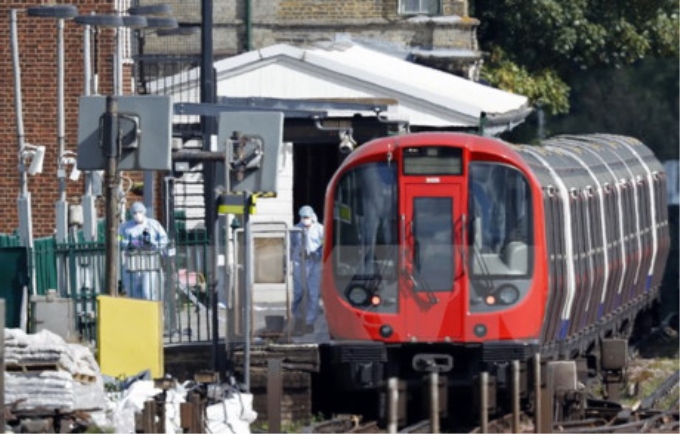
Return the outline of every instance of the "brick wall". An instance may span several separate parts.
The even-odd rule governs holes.
[[[0,87],[0,111],[4,114],[0,123],[0,137],[4,145],[0,149],[0,201],[3,211],[0,221],[0,233],[10,233],[19,228],[17,200],[20,193],[18,167],[18,148],[13,67],[10,39],[10,7],[19,10],[17,24],[21,75],[24,133],[25,143],[44,145],[47,147],[42,174],[28,177],[28,189],[31,194],[34,237],[40,237],[53,234],[55,230],[55,203],[58,199],[57,156],[57,20],[49,18],[30,17],[21,9],[41,3],[16,1],[0,4],[0,72],[4,85]],[[83,27],[72,21],[66,21],[64,27],[64,64],[65,150],[77,151],[78,100],[84,91],[83,41]],[[91,54],[96,72],[99,76],[99,93],[110,94],[112,87],[112,60],[114,29],[99,29],[96,37],[97,43]],[[79,14],[100,13],[111,13],[113,6],[111,1],[81,0],[69,3],[78,7]],[[67,181],[67,200],[71,203],[79,203],[83,192],[84,175],[78,182]],[[128,93],[131,74],[128,67],[125,82]]]
[[[476,49],[475,20],[435,22],[431,20],[415,23],[398,14],[398,0],[252,0],[252,38],[254,49],[280,42],[290,42],[331,38],[335,33],[343,32],[372,37],[408,45],[424,45],[431,41],[442,46]],[[55,203],[58,199],[57,158],[57,120],[56,19],[30,17],[22,12],[18,14],[19,47],[23,100],[24,131],[26,143],[47,145],[43,174],[28,178],[28,188],[32,196],[34,236],[40,237],[52,234],[55,228]],[[9,8],[23,8],[40,3],[12,0],[0,4],[0,18],[6,25],[0,25],[0,74],[5,85],[0,87],[0,108],[4,116],[0,124],[0,137],[5,145],[0,148],[0,202],[3,206],[3,217],[0,221],[0,233],[9,233],[19,228],[17,201],[19,195],[18,154],[12,56],[10,46]],[[65,22],[65,86],[66,150],[77,150],[78,99],[83,92],[83,28],[73,22]],[[245,48],[244,31],[245,0],[214,0],[215,19],[214,40],[217,56],[236,54]],[[112,74],[113,30],[102,29],[98,31],[96,48],[92,53],[99,78],[99,94],[111,93]],[[200,33],[175,39],[147,36],[145,53],[200,53]],[[200,0],[168,0],[180,22],[200,24]],[[112,0],[79,0],[71,3],[79,7],[79,14],[109,13],[114,9]],[[67,197],[70,203],[78,203],[82,194],[84,177],[78,182],[67,181]],[[450,15],[464,15],[464,0],[443,0],[443,13]],[[130,93],[130,71],[126,68],[125,93]],[[141,180],[141,173],[132,173],[132,179]],[[152,0],[142,0],[141,4],[149,4]]]
[[[306,42],[333,38],[336,33],[346,33],[377,38],[409,46],[433,45],[438,48],[459,48],[476,49],[476,19],[452,20],[421,20],[415,23],[410,16],[398,14],[398,0],[251,0],[251,48],[260,48],[281,42]],[[214,50],[217,56],[228,56],[243,52],[247,44],[245,34],[245,0],[214,0]],[[146,37],[145,53],[200,53],[200,33],[191,36],[171,37]],[[201,18],[201,0],[169,0],[174,14],[180,22],[199,25]],[[466,2],[462,0],[442,0],[442,12],[444,16],[466,16]],[[143,4],[152,0],[141,0]]]

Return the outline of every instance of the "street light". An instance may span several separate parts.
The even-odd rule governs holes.
[[[46,146],[38,145],[24,144],[19,153],[19,157],[22,165],[26,168],[26,163],[30,158],[30,164],[26,172],[29,175],[36,175],[42,173],[43,169],[44,155],[46,150]]]
[[[40,5],[42,6],[28,7],[27,12],[28,16],[35,17],[57,19],[57,124],[57,138],[58,150],[57,154],[58,168],[64,155],[65,149],[64,81],[64,20],[74,18],[78,13],[77,7],[70,5]],[[59,197],[55,205],[56,225],[56,241],[64,244],[67,240],[68,210],[68,205],[66,201],[66,181],[58,169],[57,173],[59,182]]]
[[[59,162],[58,169],[61,177],[66,177],[66,173],[69,166],[71,166],[71,172],[67,177],[72,181],[78,181],[80,177],[80,172],[77,167],[77,153],[73,151],[65,151],[63,157]]]

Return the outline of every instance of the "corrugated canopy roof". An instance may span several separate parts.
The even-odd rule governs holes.
[[[388,117],[408,120],[411,125],[439,127],[474,127],[479,125],[482,115],[486,113],[488,133],[499,133],[522,122],[531,111],[526,97],[507,92],[428,67],[416,64],[395,56],[350,42],[335,42],[302,48],[284,44],[278,44],[215,62],[219,97],[256,97],[298,99],[343,99],[390,98],[399,102],[388,110]],[[198,82],[198,70],[186,79]],[[180,88],[187,91],[186,82]]]

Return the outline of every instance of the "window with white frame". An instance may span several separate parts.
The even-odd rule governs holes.
[[[399,12],[402,14],[416,14],[437,15],[441,13],[441,0],[399,0]]]

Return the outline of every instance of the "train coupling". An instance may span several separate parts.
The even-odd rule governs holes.
[[[412,366],[415,372],[426,372],[430,373],[434,372],[441,373],[445,373],[450,372],[453,368],[453,357],[446,354],[416,354],[412,360]]]

